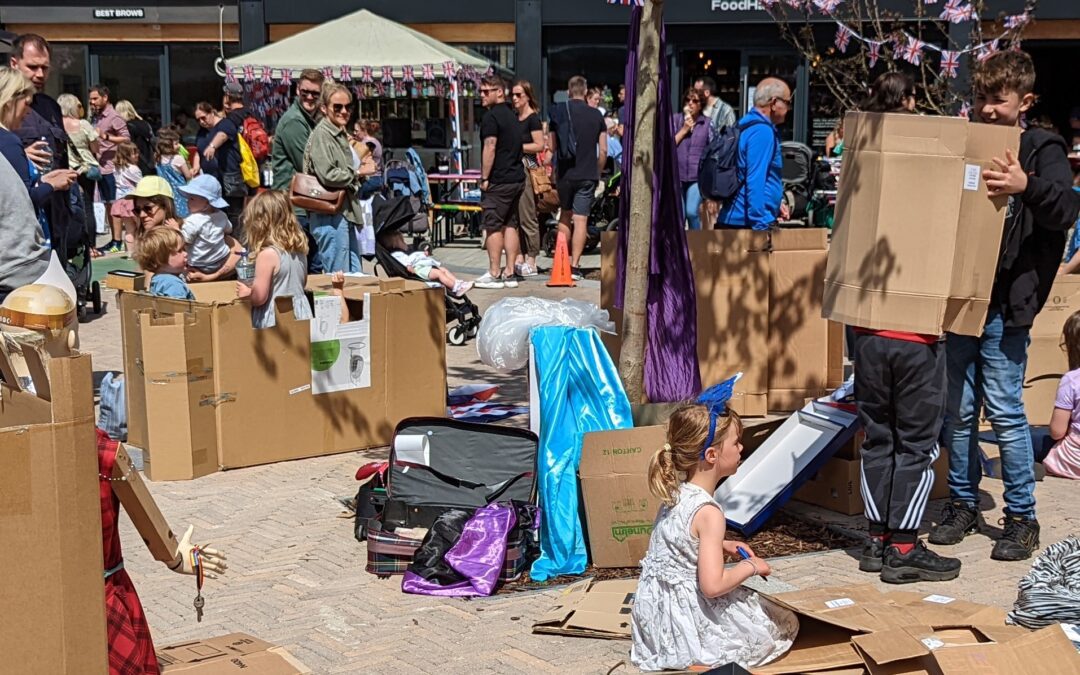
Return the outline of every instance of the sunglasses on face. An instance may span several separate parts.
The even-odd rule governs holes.
[[[521,92],[513,92],[512,95],[513,98],[518,98],[525,97],[525,94]]]
[[[298,95],[305,98],[317,98],[320,94],[320,90],[302,89],[301,87],[298,91]]]
[[[351,111],[353,107],[352,102],[347,104],[332,104],[331,107],[334,113],[343,113],[341,112]]]
[[[498,91],[498,89],[494,88],[481,88],[480,91],[483,94],[488,94],[493,93]]]
[[[141,205],[137,205],[133,207],[133,213],[136,215],[151,215],[157,210],[158,206],[153,203],[148,203]]]

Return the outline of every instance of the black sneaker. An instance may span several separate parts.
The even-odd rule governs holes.
[[[929,542],[936,545],[952,545],[960,543],[967,535],[979,531],[980,515],[978,509],[962,502],[952,501],[944,507],[940,523],[929,533]]]
[[[1040,526],[1037,520],[1007,514],[999,522],[1004,528],[1004,533],[994,546],[991,553],[991,559],[1002,561],[1018,561],[1030,558],[1033,551],[1039,547]]]
[[[574,281],[580,281],[584,279],[584,275],[581,268],[573,267],[571,269],[571,279]]]
[[[884,554],[880,578],[883,582],[895,584],[911,583],[921,581],[946,581],[954,579],[959,575],[961,563],[958,559],[944,557],[928,549],[921,540],[917,540],[911,551],[902,555],[895,546],[888,546]]]
[[[859,570],[865,572],[876,573],[881,572],[883,565],[883,556],[887,545],[884,539],[877,537],[869,537],[859,560]]]

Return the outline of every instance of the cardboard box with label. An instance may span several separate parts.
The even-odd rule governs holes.
[[[1030,331],[1031,341],[1029,346],[1023,394],[1024,407],[1030,425],[1049,426],[1060,378],[1069,371],[1067,354],[1062,348],[1062,334],[1065,322],[1075,311],[1080,311],[1080,275],[1065,275],[1056,278],[1048,300],[1034,322]]]
[[[91,675],[108,673],[102,546],[102,530],[96,445],[91,356],[78,355],[48,359],[48,382],[40,370],[34,388],[35,393],[0,382],[0,538],[12,563],[0,581],[0,651],[7,667],[26,673],[75,673]],[[0,361],[7,361],[1,349]]]
[[[823,395],[843,383],[843,329],[819,317],[828,246],[826,229],[781,229],[771,234],[741,230],[715,230],[687,232],[687,240],[694,274],[697,312],[698,357],[703,387],[713,386],[739,371],[744,373],[735,389],[732,407],[745,416],[763,417],[770,411],[792,411],[802,407],[804,398]],[[621,329],[622,312],[614,307],[615,263],[615,235],[607,235],[602,250],[602,307],[610,312],[617,329]],[[618,335],[603,335],[605,346],[617,361],[621,341]]]
[[[1010,148],[1015,155],[1019,146],[1019,128],[973,123],[954,117],[866,113],[849,113],[845,118],[844,166],[840,178],[836,216],[825,281],[824,316],[839,323],[868,328],[938,335],[948,332],[969,335],[981,334],[996,270],[1008,197],[989,198],[981,173]]]
[[[157,651],[158,661],[164,675],[228,675],[232,673],[257,673],[261,675],[309,675],[311,671],[283,648],[243,633],[234,633],[228,635],[200,640],[193,640],[164,647]]]
[[[647,549],[653,525],[661,503],[649,490],[647,474],[650,457],[666,442],[666,425],[584,434],[579,473],[587,525],[589,554],[593,565],[600,568],[638,566]]]
[[[796,500],[816,505],[846,515],[856,515],[864,512],[864,503],[860,489],[861,473],[861,460],[857,459],[852,460],[833,456],[812,478],[802,485],[794,495]],[[934,480],[928,499],[943,499],[949,496],[947,477],[948,471],[948,451],[942,447],[939,457],[933,464]]]
[[[631,639],[631,613],[638,579],[595,581],[592,577],[570,585],[562,591],[555,607],[533,624],[533,632],[537,633],[608,639]]]
[[[345,348],[349,376],[327,380],[328,387],[342,389],[319,394],[313,392],[313,365],[310,321],[294,318],[289,298],[278,299],[276,327],[259,330],[252,328],[249,304],[235,300],[235,282],[193,284],[194,302],[134,293],[120,293],[128,410],[129,444],[145,450],[151,480],[189,479],[220,468],[228,469],[387,445],[400,418],[446,415],[445,308],[441,290],[408,280],[349,277],[345,289],[352,320],[365,320],[368,339],[358,359]],[[308,289],[329,292],[329,278],[325,275],[309,278]]]

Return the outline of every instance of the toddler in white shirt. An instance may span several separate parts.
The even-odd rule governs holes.
[[[212,274],[220,269],[229,259],[231,252],[230,243],[226,241],[226,236],[232,233],[232,224],[222,210],[229,205],[221,196],[221,186],[217,179],[207,174],[202,174],[192,179],[187,185],[178,188],[188,199],[189,215],[184,219],[181,232],[188,247],[188,263],[190,267],[205,274]]]

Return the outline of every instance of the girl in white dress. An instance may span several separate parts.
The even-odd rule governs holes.
[[[754,575],[768,576],[772,569],[745,543],[725,540],[726,521],[723,512],[711,495],[720,479],[734,474],[740,462],[742,425],[736,413],[690,403],[677,409],[668,422],[667,443],[653,455],[648,472],[651,491],[664,501],[651,534],[649,548],[641,566],[641,573],[632,613],[632,663],[643,670],[686,669],[695,666],[713,667],[734,662],[747,669],[767,664],[788,652],[800,627],[794,614],[767,601],[740,584]],[[725,554],[737,559],[739,546],[751,556],[730,568],[724,568]]]

